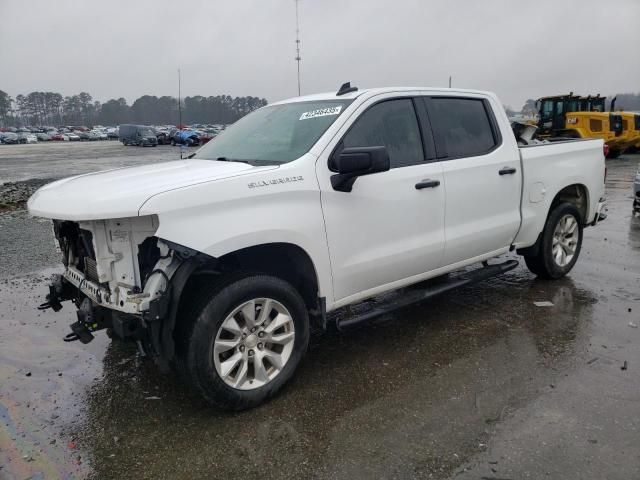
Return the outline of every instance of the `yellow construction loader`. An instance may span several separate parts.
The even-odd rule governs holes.
[[[622,118],[623,130],[623,134],[622,136],[623,140],[620,145],[621,151],[625,151],[640,148],[640,113],[623,111],[621,112],[615,112],[620,114]]]
[[[598,96],[590,96],[584,97],[571,94],[566,95],[543,97],[537,101],[538,111],[538,137],[543,138],[601,138],[609,147],[608,158],[617,157],[622,151],[626,144],[626,138],[623,134],[623,119],[619,112],[605,112],[605,97]]]

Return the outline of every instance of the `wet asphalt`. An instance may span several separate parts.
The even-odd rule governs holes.
[[[272,402],[251,411],[230,414],[209,407],[170,375],[162,375],[129,345],[110,341],[102,331],[90,345],[61,342],[76,314],[69,305],[57,314],[34,309],[45,295],[47,278],[59,269],[48,222],[36,220],[19,210],[0,214],[0,479],[101,478],[328,478],[539,479],[640,479],[640,318],[640,218],[633,218],[631,184],[640,156],[630,155],[608,161],[609,219],[586,231],[580,259],[568,278],[553,282],[538,280],[522,266],[490,281],[450,292],[428,302],[388,315],[371,325],[344,333],[330,332],[314,334],[308,353],[292,382]],[[121,147],[114,143],[107,144],[0,146],[0,182],[54,177],[117,166],[177,157],[178,149]],[[553,307],[536,307],[537,301],[552,301]]]

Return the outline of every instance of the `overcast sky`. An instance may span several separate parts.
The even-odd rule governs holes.
[[[640,92],[640,0],[300,0],[302,94],[336,89],[347,80],[360,87],[390,86],[447,86],[449,74],[453,76],[453,86],[496,91],[504,103],[520,109],[525,99],[571,91],[581,94]],[[130,103],[142,94],[177,96],[177,68],[182,68],[182,96],[228,94],[234,96],[254,95],[273,101],[297,95],[295,52],[295,0],[147,0],[41,0],[0,0],[0,88],[13,96],[43,89],[69,95],[85,90],[101,101],[124,96]]]

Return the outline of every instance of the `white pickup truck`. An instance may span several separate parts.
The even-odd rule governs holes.
[[[45,185],[27,203],[32,215],[52,219],[66,271],[55,279],[43,308],[60,309],[63,300],[72,300],[78,308],[78,318],[66,340],[91,341],[93,332],[106,327],[117,337],[132,339],[162,366],[172,366],[211,403],[231,409],[251,408],[273,395],[292,376],[307,348],[310,326],[326,327],[327,313],[381,293],[421,282],[477,263],[485,265],[461,277],[452,275],[433,290],[426,286],[419,298],[511,269],[518,263],[514,259],[490,266],[486,261],[516,249],[534,274],[552,280],[566,275],[578,260],[585,226],[594,225],[603,216],[605,169],[602,140],[582,140],[520,146],[498,99],[491,93],[458,89],[386,88],[360,90],[345,83],[338,92],[301,97],[275,103],[247,115],[188,159],[76,176]],[[411,301],[418,299],[413,288],[406,293]]]

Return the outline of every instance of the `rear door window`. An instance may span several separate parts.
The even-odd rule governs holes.
[[[426,100],[430,120],[435,139],[437,155],[440,159],[465,157],[482,155],[489,152],[499,145],[500,139],[490,108],[483,99],[438,97],[431,97]]]

